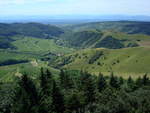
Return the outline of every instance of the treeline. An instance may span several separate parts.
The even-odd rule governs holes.
[[[17,79],[15,83],[11,84],[0,84],[0,113],[150,113],[150,81],[146,74],[142,78],[140,77],[134,81],[131,76],[126,80],[121,77],[114,76],[113,72],[109,77],[104,77],[101,73],[97,76],[92,75],[87,72],[61,70],[59,76],[54,76],[49,70],[41,68],[41,73],[38,79],[33,80],[25,74],[21,77]]]
[[[25,36],[27,36],[39,38],[50,38],[54,36],[56,36],[56,37],[64,33],[64,31],[62,29],[55,26],[42,24],[38,23],[11,23],[13,24],[0,23],[0,36],[5,37],[10,37],[18,35]]]
[[[29,62],[29,60],[21,60],[9,59],[10,60],[5,60],[7,61],[0,62],[0,66],[3,66],[16,64],[25,63]]]

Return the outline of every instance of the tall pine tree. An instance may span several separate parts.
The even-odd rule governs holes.
[[[99,73],[98,80],[98,88],[99,92],[101,92],[106,88],[107,84],[107,83],[102,73]]]
[[[52,111],[58,113],[64,113],[65,109],[64,102],[64,97],[57,85],[55,81],[56,80],[53,80],[53,84],[52,93]]]
[[[63,70],[61,70],[59,77],[60,75],[60,83],[61,87],[65,89],[69,89],[73,87],[73,82],[70,76]]]
[[[110,86],[117,89],[120,88],[119,82],[117,77],[112,74],[114,73],[111,73],[109,84]]]
[[[81,74],[81,78],[82,88],[84,93],[85,101],[86,104],[91,103],[95,101],[95,99],[96,95],[95,97],[96,91],[95,84],[93,79],[92,78],[91,74],[90,74],[86,72],[82,72]]]
[[[21,78],[21,80],[19,82],[19,88],[16,94],[16,98],[12,108],[13,113],[37,113],[38,111],[38,94],[35,86],[33,82],[28,78],[26,74],[24,74]]]
[[[41,70],[40,85],[41,89],[40,94],[40,107],[39,112],[42,113],[51,113],[52,105],[51,107],[52,101],[52,97],[51,99],[52,92],[53,78],[51,73],[47,68],[46,73],[43,69],[42,67]]]
[[[133,80],[131,76],[130,75],[127,81],[127,84],[130,89],[133,90],[135,87],[134,81]]]
[[[148,79],[147,74],[145,74],[142,79],[142,84],[144,85],[148,85],[149,83],[149,77]]]

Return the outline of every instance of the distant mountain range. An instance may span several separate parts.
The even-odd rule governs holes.
[[[145,16],[139,15],[135,16],[121,15],[63,15],[47,16],[40,15],[32,16],[25,16],[19,15],[21,16],[15,15],[17,16],[0,16],[0,22],[10,23],[17,22],[37,22],[49,24],[70,24],[85,23],[89,22],[106,21],[128,21],[126,20],[131,21],[150,21],[150,16]]]

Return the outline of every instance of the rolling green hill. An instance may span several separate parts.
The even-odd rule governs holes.
[[[72,46],[70,47],[85,48],[98,48],[103,47],[112,49],[116,49],[123,48],[132,47],[143,46],[144,42],[150,42],[150,37],[149,35],[139,34],[129,34],[121,32],[109,31],[90,30],[89,30],[85,30],[85,31],[76,32],[66,33],[61,36],[62,39],[66,41],[64,42],[68,42],[68,45]]]
[[[43,39],[28,37],[23,37],[25,38],[18,39],[15,41],[14,41],[11,43],[16,49],[18,51],[28,52],[39,53],[39,54],[45,52],[60,53],[68,53],[73,51],[73,49],[57,45],[53,39]]]
[[[150,22],[142,22],[126,21],[112,21],[110,22],[98,22],[88,23],[76,25],[69,26],[65,27],[65,29],[69,29],[69,30],[71,29],[73,31],[81,31],[94,29],[101,30],[113,30],[119,32],[117,31],[122,32],[123,32],[131,34],[143,34],[150,35]]]
[[[54,39],[42,39],[38,38],[28,37],[15,36],[10,38],[14,40],[9,43],[16,49],[0,49],[0,81],[9,81],[13,80],[13,79],[16,74],[20,75],[20,73],[24,72],[28,72],[30,76],[37,78],[41,67],[45,67],[49,68],[53,72],[57,74],[59,71],[48,66],[45,60],[50,59],[54,58],[52,57],[57,57],[58,55],[62,55],[73,52],[74,50],[74,49],[61,46],[60,46],[56,44]],[[43,60],[45,61],[42,61]],[[37,62],[39,63],[36,63]]]
[[[102,47],[114,49],[117,48],[133,47],[140,46],[149,46],[150,44],[150,26],[150,22],[143,22],[125,21],[114,21],[109,22],[97,22],[80,24],[76,25],[72,25],[62,28],[69,31],[61,35],[64,40],[68,41],[68,42],[71,46],[83,48],[97,48]]]
[[[0,23],[0,49],[6,49],[10,48],[13,49],[17,49],[10,43],[14,41],[16,41],[12,38],[16,36],[17,37],[22,38],[26,37],[30,38],[30,37],[46,39],[51,39],[55,38],[64,33],[64,31],[62,29],[55,26],[42,24],[38,23],[14,23],[12,24]]]
[[[21,38],[17,37],[13,37],[12,39],[16,40],[10,43],[16,48],[15,50],[7,49],[0,49],[0,63],[4,63],[5,61],[12,60],[19,60],[17,61],[22,60],[20,61],[25,60],[29,60],[29,61],[33,59],[40,59],[46,57],[48,54],[49,58],[51,53],[52,54],[56,56],[60,54],[60,55],[63,54],[69,53],[75,51],[71,48],[69,48],[61,46],[56,45],[55,41],[51,39],[43,39],[28,37]],[[17,39],[18,38],[20,39]]]
[[[138,77],[136,76],[142,75],[145,73],[150,73],[149,66],[150,68],[150,48],[146,47],[137,47],[133,48],[117,49],[104,49],[100,48],[94,49],[86,49],[81,51],[75,52],[77,53],[67,55],[61,58],[61,57],[54,62],[53,63],[55,67],[59,67],[68,69],[73,70],[85,70],[91,73],[97,74],[100,72],[104,73],[106,75],[112,72],[113,72],[118,75],[126,77],[129,76]]]
[[[50,38],[54,36],[58,36],[64,32],[63,30],[57,27],[51,25],[47,25],[38,23],[18,23],[8,24],[0,23],[0,36],[9,37],[11,37],[17,35],[29,36],[39,38]]]
[[[0,79],[5,80],[12,80],[12,76],[21,72],[30,70],[29,71],[30,74],[31,72],[31,76],[36,76],[41,66],[51,68],[50,65],[59,68],[64,68],[72,70],[87,70],[91,73],[98,74],[99,72],[103,72],[106,75],[111,73],[112,71],[118,75],[122,75],[126,77],[132,75],[136,77],[145,73],[150,73],[149,66],[150,56],[149,52],[150,48],[150,41],[149,22],[135,22],[122,21],[118,22],[104,22],[90,23],[70,26],[59,28],[54,26],[41,24],[37,23],[27,23],[23,24],[19,23],[9,24],[0,24]],[[46,63],[49,61],[49,64]]]

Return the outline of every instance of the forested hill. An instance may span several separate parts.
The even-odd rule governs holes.
[[[12,24],[0,23],[0,36],[7,37],[9,37],[17,35],[29,36],[33,37],[42,38],[50,38],[54,36],[58,36],[64,32],[63,30],[55,26],[42,24],[38,23],[14,23]]]
[[[64,28],[68,29],[72,29],[74,31],[80,31],[92,29],[105,30],[113,30],[117,31],[124,32],[132,34],[145,34],[150,35],[150,22],[144,22],[128,21],[111,21],[109,22],[98,22],[88,23],[76,25],[68,26]]]

